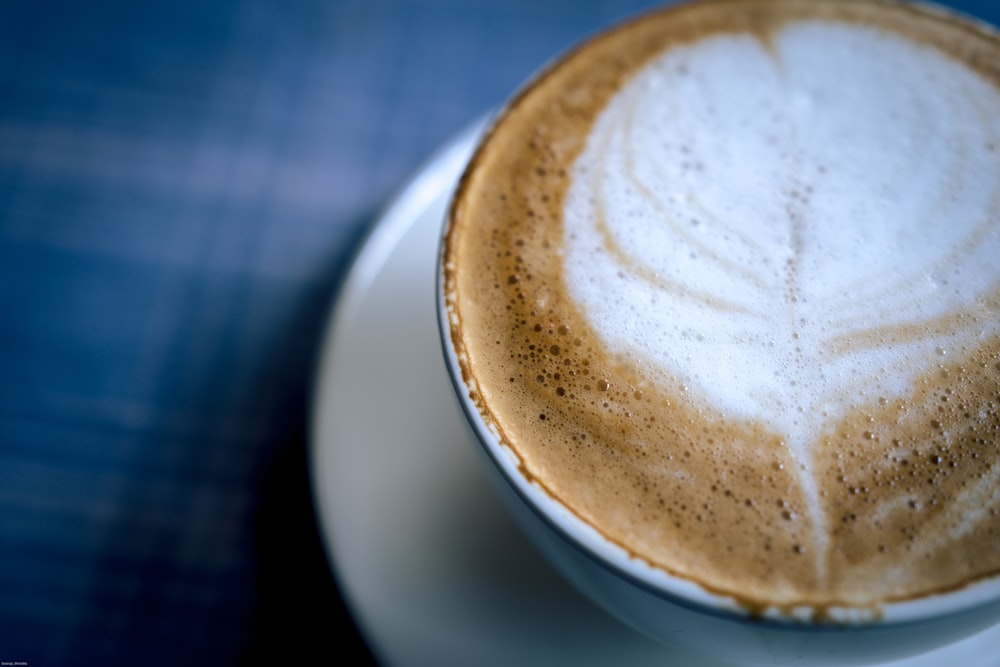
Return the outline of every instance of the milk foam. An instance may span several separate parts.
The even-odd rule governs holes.
[[[825,426],[856,405],[903,395],[914,380],[984,336],[980,297],[1000,284],[1000,185],[991,179],[1000,147],[1000,119],[988,111],[1000,107],[1000,94],[990,83],[935,49],[864,26],[805,22],[789,24],[766,41],[743,35],[714,36],[667,52],[636,74],[603,110],[575,167],[564,207],[565,267],[570,292],[606,344],[659,381],[678,384],[725,413],[764,422],[780,432],[802,467],[809,463],[809,447]]]

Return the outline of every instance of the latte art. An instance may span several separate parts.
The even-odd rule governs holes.
[[[515,98],[479,148],[456,193],[442,247],[442,282],[451,342],[472,401],[525,477],[633,557],[753,608],[868,608],[951,590],[1000,573],[1000,40],[993,32],[916,5],[848,0],[714,0],[653,13],[609,32],[568,55]]]
[[[624,355],[670,392],[682,387],[720,412],[763,423],[779,432],[798,466],[819,545],[827,543],[819,488],[812,475],[811,449],[823,431],[857,406],[907,397],[914,381],[942,365],[949,353],[963,357],[996,333],[996,293],[1000,283],[1000,181],[997,170],[1000,131],[1000,90],[939,51],[875,29],[826,23],[796,23],[762,39],[725,35],[669,51],[639,72],[603,109],[574,168],[563,214],[566,284],[590,325],[614,354]]]

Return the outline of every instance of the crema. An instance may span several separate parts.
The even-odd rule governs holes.
[[[523,90],[492,129],[459,187],[444,245],[445,287],[452,337],[479,410],[534,481],[600,532],[642,560],[753,606],[872,606],[955,588],[1000,571],[1000,44],[993,32],[924,7],[858,2],[742,1],[689,4],[643,16],[574,50]]]

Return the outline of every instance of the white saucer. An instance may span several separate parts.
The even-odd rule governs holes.
[[[625,627],[576,593],[548,566],[512,524],[489,485],[464,427],[440,355],[435,313],[434,284],[437,243],[447,199],[470,154],[479,129],[477,125],[449,144],[423,168],[383,213],[358,254],[331,309],[319,362],[312,417],[311,470],[316,505],[327,553],[350,610],[380,663],[392,667],[456,665],[677,665],[707,667],[720,664],[659,645]],[[929,667],[947,664],[968,667],[994,667],[1000,663],[1000,627],[961,643],[914,659],[892,663],[893,667]]]

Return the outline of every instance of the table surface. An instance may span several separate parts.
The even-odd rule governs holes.
[[[351,627],[321,545],[308,478],[308,413],[316,356],[328,307],[349,259],[383,204],[443,142],[499,103],[541,64],[589,33],[653,4],[639,0],[517,0],[153,1],[4,3],[0,8],[0,660],[37,665],[213,665],[330,663],[361,642],[337,638]],[[953,4],[972,14],[998,23],[1000,7],[972,0]]]

